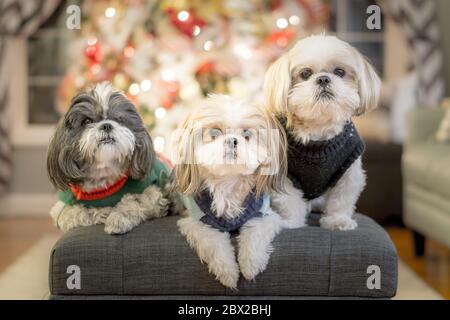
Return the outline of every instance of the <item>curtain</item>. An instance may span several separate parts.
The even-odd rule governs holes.
[[[413,55],[414,62],[414,66],[418,79],[418,86],[417,99],[421,107],[437,106],[445,96],[444,56],[441,46],[441,35],[437,17],[437,7],[436,0],[381,0],[379,1],[385,14],[393,18],[394,21],[399,24],[406,36]]]
[[[12,163],[11,157],[12,155],[12,150],[9,137],[11,120],[8,115],[8,93],[9,79],[6,57],[6,38],[12,36],[29,36],[51,15],[59,4],[60,0],[0,0],[0,193],[6,190],[11,179]],[[12,116],[14,112],[10,112],[9,115]]]

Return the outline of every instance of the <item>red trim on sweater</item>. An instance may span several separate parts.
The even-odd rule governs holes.
[[[71,189],[77,200],[87,200],[89,201],[102,199],[112,195],[117,192],[123,187],[127,180],[130,174],[126,174],[126,175],[121,177],[115,182],[113,184],[102,189],[95,189],[89,192],[85,192],[80,186],[76,185],[70,185]]]

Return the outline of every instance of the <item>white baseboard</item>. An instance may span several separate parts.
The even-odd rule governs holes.
[[[0,196],[0,217],[48,217],[50,209],[55,203],[57,200],[57,194],[45,193],[40,194],[32,193],[11,193]]]

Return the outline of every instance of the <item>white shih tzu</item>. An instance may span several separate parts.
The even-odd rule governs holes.
[[[246,279],[250,280],[265,269],[273,249],[271,243],[275,236],[282,228],[282,218],[271,209],[269,194],[275,190],[282,190],[286,174],[285,135],[279,123],[270,113],[247,102],[234,99],[224,95],[213,95],[208,98],[202,106],[191,113],[181,126],[177,151],[177,158],[174,171],[177,185],[182,197],[188,216],[179,220],[178,225],[182,234],[186,236],[188,242],[196,251],[200,259],[208,265],[210,271],[225,286],[236,289],[240,271]],[[239,232],[237,262],[230,235],[234,232]]]
[[[288,172],[287,193],[278,195],[274,200],[276,207],[284,217],[291,221],[291,227],[304,226],[306,214],[311,210],[320,210],[324,214],[320,221],[321,226],[328,229],[351,230],[358,226],[352,218],[357,200],[365,185],[365,174],[362,168],[361,157],[364,150],[364,143],[360,138],[352,122],[352,117],[361,115],[375,108],[378,104],[381,82],[375,70],[357,50],[347,43],[332,36],[319,35],[306,38],[300,41],[288,52],[281,57],[270,67],[265,76],[264,89],[268,109],[279,116],[285,128],[288,139]],[[303,210],[305,199],[308,210]]]
[[[59,201],[55,204],[50,213],[57,226],[65,232],[76,227],[105,224],[105,231],[109,234],[121,234],[129,231],[146,219],[165,216],[168,211],[169,202],[166,196],[166,189],[169,173],[167,167],[156,157],[150,137],[134,105],[121,92],[115,91],[107,82],[96,85],[92,90],[81,93],[74,98],[69,109],[57,126],[56,131],[50,143],[47,158],[47,167],[50,180],[59,191]]]

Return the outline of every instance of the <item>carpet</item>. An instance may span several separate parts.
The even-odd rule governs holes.
[[[43,237],[32,247],[21,256],[2,273],[0,275],[0,300],[7,300],[22,299],[26,300],[47,299],[49,296],[48,281],[48,264],[50,252],[53,245],[58,239],[58,235],[48,235]],[[425,282],[412,270],[404,263],[400,259],[398,269],[399,273],[398,290],[395,300],[415,300],[419,299],[430,300],[440,300],[444,298]]]

